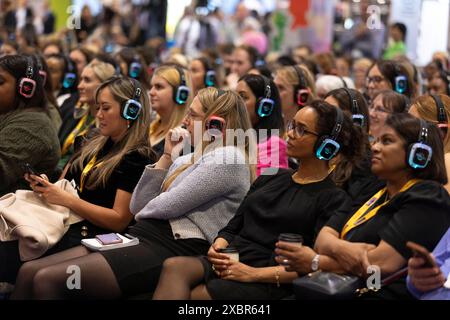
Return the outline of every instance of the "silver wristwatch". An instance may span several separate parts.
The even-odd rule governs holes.
[[[313,272],[317,271],[319,268],[319,262],[320,256],[321,255],[317,254],[313,257],[311,264],[311,268]]]

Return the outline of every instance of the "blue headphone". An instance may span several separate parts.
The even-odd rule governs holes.
[[[173,99],[178,105],[182,105],[186,103],[189,97],[190,91],[189,87],[187,87],[184,72],[179,66],[175,65],[173,67],[176,69],[179,74],[180,78],[180,85],[174,88],[173,93]]]
[[[125,119],[129,121],[133,121],[137,120],[142,109],[142,104],[141,106],[140,100],[142,92],[142,90],[137,80],[130,78],[130,80],[132,83],[135,90],[134,94],[132,99],[128,99],[122,106],[122,109],[121,116]]]
[[[66,60],[66,70],[67,70],[64,75],[63,84],[63,88],[68,89],[72,87],[75,83],[77,78],[76,71],[70,58],[66,57],[63,58]]]
[[[337,112],[336,117],[336,122],[334,127],[330,135],[326,135],[319,137],[316,143],[314,148],[316,157],[321,160],[329,161],[339,152],[341,145],[336,141],[342,128],[344,119],[343,111],[339,108],[335,108],[336,112]]]
[[[408,165],[414,169],[422,169],[426,167],[429,163],[432,157],[433,152],[431,147],[427,143],[428,131],[428,127],[427,123],[423,119],[419,119],[420,121],[420,127],[421,125],[418,141],[409,145],[407,155],[407,161]]]
[[[271,97],[271,91],[270,82],[268,78],[264,76],[261,76],[264,81],[264,97],[259,97],[256,104],[257,108],[256,113],[261,118],[267,117],[271,115],[274,109],[275,103],[273,99]]]
[[[137,79],[141,73],[142,69],[142,65],[141,63],[138,55],[135,55],[132,62],[131,62],[129,66],[128,75],[132,78]]]
[[[360,112],[359,106],[357,100],[351,91],[351,90],[346,87],[342,88],[341,89],[345,91],[349,97],[351,108],[352,115],[352,119],[353,123],[361,127],[365,127],[365,119],[364,115]]]
[[[216,72],[213,68],[209,59],[205,57],[201,57],[197,59],[202,63],[205,71],[204,81],[205,87],[215,87],[217,84]]]
[[[397,74],[395,78],[395,86],[394,90],[398,93],[402,94],[405,93],[408,87],[408,83],[407,78],[405,75],[403,75],[398,64],[394,62],[394,66],[396,74]]]

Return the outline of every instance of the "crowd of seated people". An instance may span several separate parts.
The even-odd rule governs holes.
[[[66,228],[57,241],[40,256],[25,262],[21,255],[21,238],[0,242],[0,299],[121,299],[140,295],[157,300],[172,299],[285,299],[293,296],[293,280],[320,271],[369,278],[368,266],[378,266],[382,279],[395,275],[395,279],[376,291],[367,290],[359,299],[449,299],[449,283],[450,169],[450,85],[445,55],[437,57],[425,68],[418,68],[404,57],[392,60],[352,59],[331,53],[315,54],[305,45],[275,58],[245,44],[211,47],[190,58],[181,48],[167,50],[155,41],[140,47],[121,39],[84,39],[77,43],[67,42],[67,34],[45,39],[38,45],[24,47],[0,34],[0,197],[24,192],[47,208],[63,207],[81,219]],[[98,252],[84,245],[83,240],[110,233],[138,238],[138,244]],[[80,290],[69,290],[66,285],[69,265],[78,265],[83,273]],[[280,233],[301,235],[302,247],[279,238]],[[76,196],[59,187],[64,179],[74,188]],[[422,256],[410,248],[408,240],[421,246]],[[239,252],[239,259],[231,259],[227,251]],[[0,207],[5,205],[5,198],[0,198]]]

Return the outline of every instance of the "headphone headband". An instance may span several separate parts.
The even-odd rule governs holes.
[[[365,125],[365,118],[363,114],[361,113],[358,102],[356,98],[353,94],[351,90],[345,87],[340,89],[344,90],[346,92],[349,98],[351,108],[352,118],[353,123],[358,125],[362,127]]]
[[[303,88],[304,89],[308,88],[307,87],[306,81],[304,77],[303,73],[300,67],[296,65],[291,66],[293,67],[297,75],[297,77],[299,81],[299,89]]]
[[[336,123],[331,133],[331,138],[335,141],[338,137],[343,125],[344,117],[342,110],[340,108],[336,108],[337,113],[336,116]]]

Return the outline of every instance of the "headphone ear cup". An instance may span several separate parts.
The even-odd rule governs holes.
[[[412,149],[414,145],[414,143],[410,143],[412,144],[409,144],[406,152],[406,157],[405,162],[406,160],[407,167],[411,167],[409,160],[411,156]]]
[[[314,146],[314,153],[316,156],[317,152],[322,145],[324,141],[328,136],[320,136],[322,137],[318,137]]]

